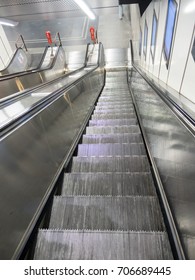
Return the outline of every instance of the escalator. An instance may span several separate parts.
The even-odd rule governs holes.
[[[17,48],[7,67],[0,71],[0,79],[17,75],[22,75],[22,73],[39,70],[42,68],[43,63],[44,63],[48,53],[50,53],[50,49],[47,45],[44,50],[43,53],[36,54],[30,53],[26,51],[22,48]],[[45,64],[44,68],[49,67],[52,61],[49,63],[50,62],[45,63]]]
[[[174,259],[174,254],[165,223],[152,175],[151,168],[131,96],[128,87],[126,71],[106,71],[106,83],[96,105],[81,142],[78,146],[77,153],[72,159],[71,164],[63,177],[62,190],[60,194],[54,196],[48,228],[39,230],[33,259]]]
[[[10,128],[12,123],[16,123],[17,120],[22,118],[22,116],[31,111],[42,103],[43,103],[50,99],[54,97],[58,94],[62,92],[66,92],[68,89],[68,87],[71,87],[73,83],[76,83],[78,79],[82,79],[85,75],[96,68],[97,68],[98,62],[99,45],[94,46],[88,45],[86,49],[85,60],[84,65],[76,70],[71,71],[67,74],[59,77],[51,81],[29,90],[9,97],[10,98],[3,99],[0,103],[0,136],[5,133],[7,133],[6,129],[8,126],[10,130]]]
[[[75,74],[68,87],[59,82],[59,87],[51,97],[40,102],[30,111],[20,116],[20,122],[16,121],[15,125],[9,124],[7,130],[1,134],[0,149],[2,170],[0,172],[1,183],[0,200],[1,223],[4,227],[0,234],[0,257],[16,259],[169,259],[184,259],[182,246],[175,230],[171,214],[167,212],[168,206],[162,190],[160,187],[133,95],[128,83],[126,68],[107,70],[105,87],[104,50],[102,44],[89,48],[87,67],[80,72]]]
[[[20,95],[26,92],[26,90],[31,89],[35,87],[48,82],[65,74],[65,53],[63,47],[60,46],[55,48],[55,54],[53,57],[50,62],[47,62],[48,66],[35,70],[28,71],[16,73],[7,76],[7,75],[0,77],[0,102],[3,102],[11,98],[16,95]]]

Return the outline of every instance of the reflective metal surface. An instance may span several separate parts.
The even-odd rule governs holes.
[[[60,88],[64,86],[68,86],[74,82],[79,78],[80,78],[93,69],[93,67],[88,67],[75,74],[71,74],[63,78],[55,83],[45,86],[43,88],[35,90],[31,93],[22,97],[17,101],[9,105],[0,108],[0,129],[14,119],[22,115],[31,108],[31,107],[44,98],[50,95],[55,91],[60,89]],[[68,99],[68,98],[65,93],[64,97]]]
[[[10,259],[35,213],[52,179],[55,175],[58,169],[83,121],[88,111],[96,99],[103,84],[103,73],[100,68],[92,73],[59,98],[42,111],[5,138],[0,143],[0,155],[1,166],[0,175],[1,179],[0,202],[0,221],[1,225],[0,236],[0,259]]]
[[[165,190],[181,239],[185,249],[185,253],[188,259],[195,259],[195,218],[194,220],[195,211],[195,140],[193,135],[182,124],[171,111],[150,87],[146,83],[137,72],[131,71],[131,87],[137,103],[141,117],[143,125],[149,141],[152,154],[159,170],[160,174]]]
[[[41,67],[44,68],[49,67],[53,59],[49,58],[48,60],[48,53],[50,57],[51,52],[49,51],[50,49],[51,48],[47,47],[41,52],[43,53],[35,53],[27,52],[23,49],[22,48],[18,48],[15,52],[9,63],[5,69],[1,70],[0,75],[0,79],[2,75],[5,79],[5,77],[11,77],[11,74],[18,73],[18,75],[22,75],[23,70],[24,71],[37,70],[39,66],[43,66]],[[45,64],[46,57],[47,59],[46,63]],[[54,50],[54,54],[55,56],[55,52]]]

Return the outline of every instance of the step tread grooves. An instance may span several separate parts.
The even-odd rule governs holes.
[[[120,134],[112,134],[88,135],[83,135],[82,142],[84,144],[88,144],[113,143],[143,143],[143,141],[142,137],[140,133],[135,133],[129,134],[127,133],[122,135]]]
[[[129,126],[105,126],[107,127],[101,126],[103,127],[99,126],[87,127],[86,130],[86,134],[113,134],[118,133],[116,134],[133,133],[140,133],[140,129],[138,125],[133,125]]]
[[[64,174],[64,178],[62,191],[62,195],[111,195],[115,196],[120,195],[126,196],[127,195],[156,195],[155,189],[153,183],[152,177],[150,173],[118,173],[107,173],[70,173]]]
[[[48,230],[49,231],[40,230],[38,234],[37,246],[36,246],[34,258],[36,260],[46,260],[50,259],[57,260],[101,260],[105,259],[110,260],[141,260],[145,259],[154,260],[173,259],[167,235],[166,233],[146,232],[120,232],[78,231]]]
[[[150,168],[148,160],[146,156],[135,156],[119,157],[121,156],[115,157],[103,156],[101,157],[73,157],[73,160],[71,172],[146,172],[150,171]]]
[[[128,197],[96,196],[55,196],[54,198],[49,228],[72,229],[111,230],[133,230],[137,231],[141,230],[148,231],[163,231],[165,230],[157,198],[148,196],[130,196]]]
[[[80,156],[97,156],[108,155],[113,156],[120,155],[118,156],[137,155],[146,155],[146,151],[144,145],[144,144],[131,143],[129,144],[121,144],[117,143],[115,144],[79,144],[78,147],[78,151],[77,155]]]

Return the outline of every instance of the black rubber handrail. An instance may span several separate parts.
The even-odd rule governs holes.
[[[15,57],[16,56],[18,51],[23,50],[22,48],[17,48],[11,58],[8,64],[5,68],[0,71],[1,72],[3,72],[7,70],[13,61]],[[3,75],[1,76],[0,77],[0,78],[4,76]]]
[[[195,137],[195,120],[184,110],[171,98],[149,79],[142,71],[142,70],[137,67],[138,66],[133,65],[133,66],[135,69],[142,77],[154,90],[158,95],[175,114],[181,121],[191,132]]]
[[[40,70],[42,64],[46,55],[47,51],[49,47],[50,46],[46,46],[44,50],[43,55],[42,54],[41,59],[37,67],[36,67],[32,69],[22,71],[18,72],[16,72],[8,74],[4,74],[0,76],[0,81],[6,79],[10,77],[11,78],[13,78],[15,74],[16,76],[17,74],[17,78],[20,74],[21,75],[25,73],[28,73],[33,71]],[[17,54],[18,50],[24,49],[21,48],[17,48],[12,58],[12,60],[11,60],[6,68],[2,70],[2,72],[6,71],[10,66],[12,63],[12,62]]]
[[[147,76],[134,62],[134,56],[132,40],[130,40],[131,52],[132,60],[132,64],[134,68],[142,77],[154,90],[158,95],[167,105],[176,115],[182,122],[190,131],[194,136],[195,134],[195,120],[182,108],[171,98],[162,90],[150,80]]]
[[[89,75],[99,67],[99,61],[100,61],[102,44],[99,44],[99,49],[98,62],[97,66],[94,66],[89,72],[85,74],[69,85],[66,85],[55,91],[48,96],[45,97],[39,101],[33,104],[32,106],[15,118],[11,120],[0,128],[0,139],[4,138],[19,125],[24,122],[31,118],[39,112],[54,102],[64,94],[64,90],[65,91],[69,90],[76,85],[83,79]]]
[[[45,87],[46,86],[51,85],[54,83],[55,83],[68,76],[70,73],[67,73],[50,81],[42,83],[41,85],[38,85],[34,87],[12,95],[1,99],[0,102],[0,109],[11,104],[17,100],[18,100],[24,97],[25,96],[30,94],[34,92],[38,89],[41,89]],[[89,46],[89,44],[88,43],[86,50],[86,52],[84,64],[83,66],[71,72],[72,75],[82,70],[86,67],[87,61],[87,54]]]
[[[41,59],[37,67],[33,69],[30,70],[36,70],[40,69],[44,60],[48,50],[49,46],[46,46],[44,50],[43,55],[42,54]]]
[[[55,55],[50,65],[42,69],[37,67],[37,68],[24,71],[17,72],[10,74],[6,74],[2,76],[0,76],[0,82],[3,81],[19,77],[32,74],[48,70],[53,68],[53,66],[54,66],[57,59],[58,54],[60,49],[60,46],[59,46]],[[46,53],[49,47],[46,47],[45,52],[45,54],[44,55],[46,55]],[[42,60],[42,62],[40,65],[40,68],[43,62]],[[43,60],[46,57],[44,56]]]

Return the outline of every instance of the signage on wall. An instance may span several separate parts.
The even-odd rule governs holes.
[[[164,43],[164,47],[163,47],[166,63],[167,69],[168,67],[168,66],[170,58],[171,49],[173,37],[174,32],[175,22],[177,10],[177,2],[174,0],[169,0],[168,2],[168,6],[166,22],[165,32]]]
[[[156,45],[157,29],[157,19],[155,11],[154,10],[153,19],[152,28],[151,43],[151,47],[150,49],[152,57],[153,62],[154,62],[155,50]]]
[[[146,60],[147,49],[147,45],[148,33],[148,29],[147,22],[145,21],[144,35],[144,39],[143,52]]]
[[[195,37],[194,40],[193,45],[191,53],[194,60],[195,62]]]

